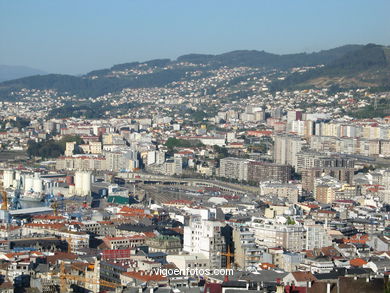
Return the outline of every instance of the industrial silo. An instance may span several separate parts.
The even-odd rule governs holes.
[[[24,185],[24,189],[25,191],[29,191],[33,190],[33,183],[34,179],[32,175],[26,174],[25,176]]]
[[[43,187],[42,180],[39,175],[39,173],[35,173],[34,175],[33,182],[33,191],[39,193],[41,193],[43,191]]]
[[[77,171],[75,174],[74,180],[75,182],[75,191],[76,195],[85,196],[85,195],[89,195],[91,191],[91,172],[83,171]]]

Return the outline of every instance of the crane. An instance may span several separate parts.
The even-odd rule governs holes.
[[[59,194],[60,195],[54,196],[53,194],[49,194],[45,196],[45,203],[47,206],[51,206],[51,209],[52,207],[54,211],[54,215],[58,216],[58,212],[60,209],[61,215],[64,211],[64,207],[65,207],[64,203],[64,199],[63,195]]]
[[[4,184],[5,183],[1,182],[0,189],[0,191],[2,199],[1,210],[7,211],[8,209],[8,202],[7,193],[4,188]]]
[[[7,193],[3,188],[3,186],[1,186],[1,195],[2,199],[1,210],[7,211],[8,209],[8,204]]]
[[[227,252],[220,252],[221,257],[222,256],[226,256],[227,258],[227,263],[226,268],[229,269],[231,268],[232,258],[233,256],[234,258],[234,253],[231,253],[230,246],[230,244],[227,248]]]
[[[67,251],[68,253],[72,253],[72,238],[70,237],[64,237],[64,239],[67,243]]]
[[[18,180],[17,183],[12,200],[11,202],[10,200],[10,206],[8,206],[8,197],[7,193],[4,189],[4,185],[2,184],[0,187],[0,191],[2,199],[2,201],[1,210],[8,211],[9,209],[13,210],[22,208],[20,202],[20,190],[21,180]]]
[[[121,286],[121,284],[111,282],[103,280],[98,280],[87,278],[80,276],[76,276],[65,272],[65,263],[62,261],[60,265],[60,271],[59,275],[60,281],[60,292],[63,293],[69,292],[68,288],[68,284],[67,280],[77,281],[80,282],[107,287],[110,288],[117,288]],[[80,270],[81,269],[75,266],[73,264],[72,267],[78,270]],[[89,266],[91,269],[95,269],[93,264]]]

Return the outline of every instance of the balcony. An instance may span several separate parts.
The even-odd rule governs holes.
[[[251,242],[255,241],[255,237],[251,236],[253,237],[247,237],[239,239],[242,241],[240,242],[244,242],[253,241]]]

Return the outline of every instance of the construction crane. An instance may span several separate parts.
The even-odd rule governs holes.
[[[53,201],[55,202],[52,202],[51,207],[54,211],[54,215],[57,216],[58,216],[58,205],[57,201]]]
[[[80,282],[93,285],[97,285],[110,288],[117,288],[121,286],[121,284],[111,282],[103,280],[88,279],[84,277],[80,276],[76,276],[65,272],[65,263],[61,261],[60,267],[60,271],[59,275],[60,279],[60,292],[63,293],[69,292],[68,288],[68,284],[67,280],[77,281]],[[72,268],[79,270],[81,269],[75,266],[73,264]],[[89,268],[94,269],[94,265],[89,265]]]
[[[54,215],[58,216],[58,212],[60,209],[61,215],[64,211],[64,206],[65,208],[64,201],[64,197],[61,195],[54,196],[53,194],[47,194],[45,197],[45,203],[46,205],[51,207],[54,211]]]
[[[227,248],[227,252],[220,252],[221,257],[222,256],[226,256],[227,258],[227,263],[226,267],[227,269],[231,269],[232,258],[234,257],[234,253],[231,253],[230,246],[230,244]]]
[[[8,205],[7,192],[4,190],[2,185],[1,184],[1,189],[0,193],[1,191],[2,202],[1,206],[1,210],[7,211],[8,209]]]
[[[64,239],[67,243],[67,251],[68,253],[72,253],[72,238],[70,237],[65,237]]]
[[[7,193],[4,189],[3,181],[0,186],[0,193],[2,198],[1,211],[2,222],[5,224],[6,227],[7,239],[10,235],[10,221],[8,205],[8,200]],[[9,246],[9,241],[8,243],[8,248]]]

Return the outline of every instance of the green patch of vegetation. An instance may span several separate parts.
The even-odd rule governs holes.
[[[179,139],[172,137],[166,141],[165,146],[168,147],[169,151],[171,151],[175,148],[182,147],[200,147],[204,145],[198,140],[187,140]]]
[[[381,99],[376,102],[376,104],[373,100],[373,103],[364,107],[348,113],[346,113],[350,116],[360,119],[370,118],[381,117],[389,116],[390,114],[390,99]]]
[[[189,112],[191,116],[191,117],[194,121],[199,122],[203,121],[203,119],[207,117],[207,113],[203,111],[200,110],[196,111],[192,111],[190,110]]]
[[[295,225],[295,221],[289,217],[287,217],[287,225]]]
[[[137,102],[125,103],[118,106],[113,106],[109,104],[105,104],[102,102],[98,102],[94,103],[86,103],[78,104],[68,103],[61,107],[51,110],[48,115],[48,118],[65,118],[70,117],[90,119],[99,119],[104,117],[106,111],[110,111],[114,112],[118,115],[127,113],[128,110],[140,106],[141,104]]]
[[[40,142],[36,142],[32,140],[28,141],[28,146],[27,153],[29,157],[33,157],[33,156],[37,157],[48,158],[56,158],[64,154],[66,146],[66,142],[72,142],[72,141],[76,142],[76,146],[84,143],[82,139],[78,136],[68,136],[64,136],[60,141],[55,141],[51,139]]]
[[[267,153],[267,152],[269,149],[269,145],[265,143],[259,143],[261,144],[254,145],[250,145],[248,146],[248,150],[249,152],[258,153]]]
[[[203,122],[204,119],[207,118],[214,116],[215,116],[218,110],[214,105],[214,107],[210,106],[201,105],[198,109],[198,110],[187,109],[186,113],[189,114],[192,120],[192,121],[199,122]]]
[[[64,118],[69,117],[82,118],[91,119],[102,118],[104,114],[104,111],[102,111],[102,105],[101,103],[89,104],[85,104],[75,105],[68,103],[70,104],[67,104],[62,107],[51,110],[48,115],[48,118]]]
[[[228,149],[224,147],[221,147],[217,145],[215,145],[214,144],[213,149],[216,154],[218,154],[218,159],[221,159],[229,156]]]

